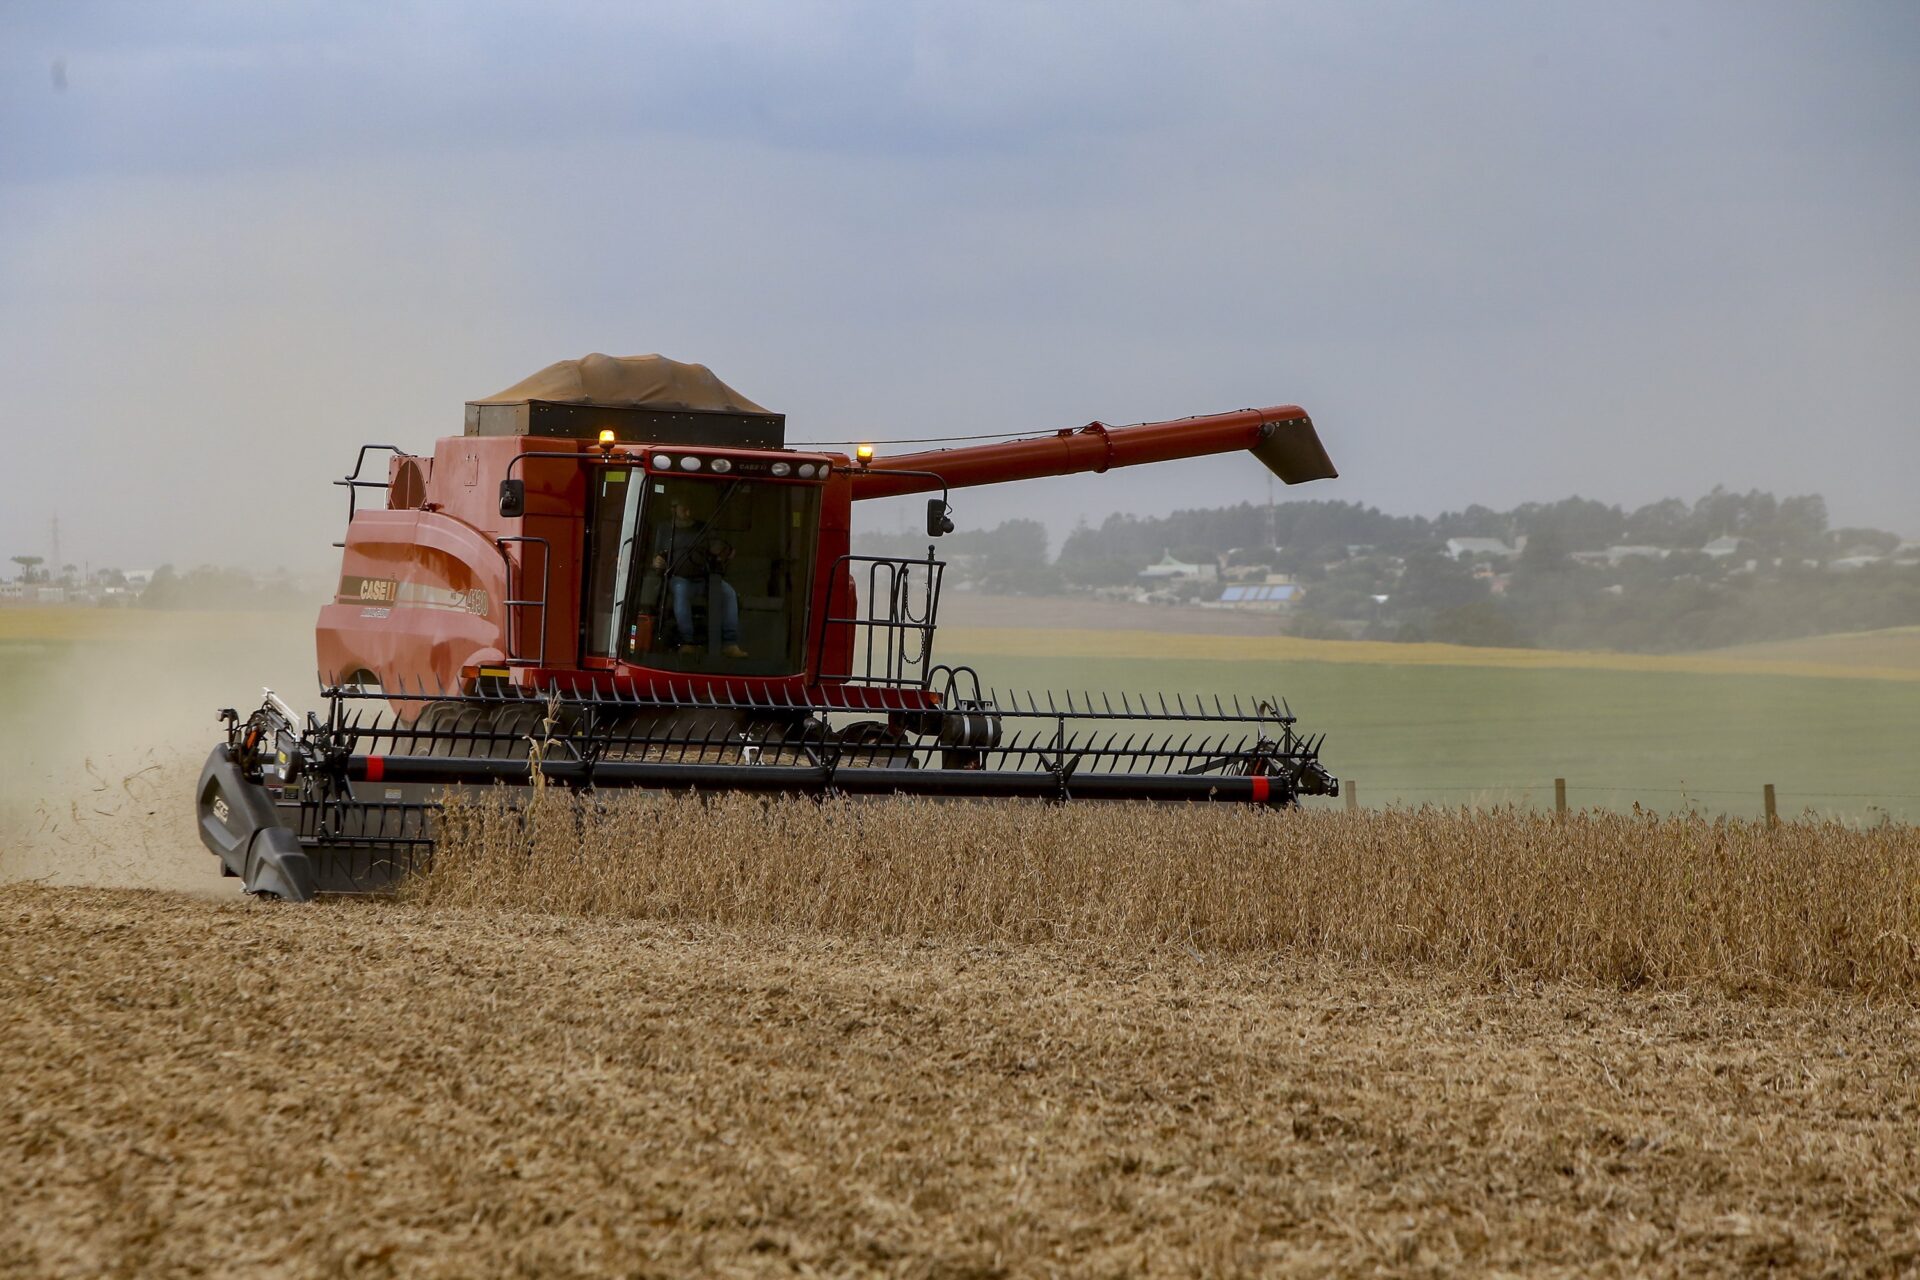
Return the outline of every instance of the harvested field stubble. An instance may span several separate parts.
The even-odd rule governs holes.
[[[1919,1265],[1920,1027],[1913,1004],[1815,992],[1782,1000],[1386,974],[1360,966],[1062,946],[854,939],[780,929],[598,920],[355,901],[279,907],[152,893],[0,886],[0,1276],[1028,1276],[1913,1274]]]
[[[1081,941],[1226,953],[1260,952],[1637,987],[1828,988],[1889,995],[1920,991],[1920,831],[1904,825],[1862,830],[1832,823],[1765,823],[1593,813],[1557,819],[1515,811],[1396,810],[1369,814],[1271,813],[1236,807],[949,805],[912,800],[812,803],[631,793],[582,798],[547,790],[516,811],[500,792],[450,801],[435,867],[408,890],[421,903],[586,915],[772,925],[876,936],[940,936],[990,942]]]

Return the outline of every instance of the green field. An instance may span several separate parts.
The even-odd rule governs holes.
[[[1285,697],[1306,731],[1328,733],[1323,758],[1337,776],[1358,781],[1363,804],[1553,804],[1553,778],[1568,778],[1570,805],[1759,815],[1763,783],[1775,783],[1782,817],[1805,811],[1875,821],[1884,813],[1899,821],[1920,820],[1920,682],[1602,670],[1131,658],[1047,658],[994,654],[975,661],[985,683],[1005,688],[1159,691]],[[958,644],[943,655],[949,661],[968,660]]]
[[[1285,696],[1306,730],[1328,734],[1324,759],[1338,776],[1358,782],[1362,804],[1552,804],[1554,777],[1568,778],[1572,805],[1758,815],[1763,783],[1775,783],[1783,817],[1811,811],[1856,820],[1920,820],[1920,679],[1827,676],[1679,669],[1669,661],[1592,655],[1447,650],[1442,646],[1312,645],[1310,660],[1294,660],[1269,641],[1124,632],[1101,633],[1091,654],[1086,631],[972,632],[942,632],[944,661],[972,661],[986,683],[1006,688]],[[311,615],[60,615],[46,611],[7,611],[0,648],[0,817],[70,804],[62,788],[92,760],[112,785],[162,752],[195,768],[220,731],[213,709],[257,703],[261,684],[273,684],[298,706],[312,704]],[[1888,633],[1874,652],[1882,665],[1906,660],[1913,637]],[[1804,642],[1792,659],[1821,658],[1820,642]]]

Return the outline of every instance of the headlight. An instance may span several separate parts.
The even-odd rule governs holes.
[[[695,456],[682,456],[679,461],[679,465],[683,470],[690,471],[696,471],[700,469],[701,465],[701,459]]]
[[[716,473],[723,474],[730,472],[732,468],[732,464],[730,460],[723,458],[712,460],[710,470]]]
[[[773,462],[770,467],[770,473],[775,477],[785,477],[789,475],[792,469],[789,463],[783,462]]]
[[[813,477],[814,473],[814,468],[812,464],[800,464],[797,470],[797,477],[804,479],[809,479]]]
[[[663,454],[655,454],[651,460],[654,468],[662,470],[671,469],[672,465],[672,460],[670,456]]]

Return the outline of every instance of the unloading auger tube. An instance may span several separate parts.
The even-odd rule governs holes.
[[[548,783],[586,793],[625,788],[821,797],[902,795],[1047,801],[1237,802],[1275,808],[1339,789],[1282,700],[1174,696],[993,694],[970,669],[934,661],[943,560],[855,553],[852,514],[863,500],[926,493],[929,542],[952,530],[952,492],[976,486],[1246,451],[1288,485],[1333,477],[1335,471],[1306,412],[1292,404],[1119,427],[1097,423],[1056,433],[894,456],[787,447],[785,418],[740,395],[704,368],[652,356],[592,356],[556,364],[496,395],[467,403],[463,429],[419,456],[392,445],[365,445],[342,485],[350,498],[339,585],[315,624],[321,710],[300,715],[271,691],[252,713],[232,712],[198,782],[202,840],[249,892],[291,899],[384,889],[430,862],[443,799],[464,789]]]
[[[922,700],[898,694],[888,721],[844,721],[842,704],[714,698],[697,693],[643,702],[605,694],[425,694],[409,701],[423,709],[411,723],[367,702],[375,696],[344,687],[326,690],[327,714],[299,717],[272,691],[250,716],[227,710],[228,740],[214,749],[199,780],[202,837],[251,893],[303,901],[317,894],[385,891],[430,862],[437,814],[448,789],[527,785],[536,771],[549,783],[585,791],[643,788],[808,797],[909,795],[944,798],[1067,801],[1225,802],[1282,808],[1304,795],[1338,795],[1338,782],[1318,761],[1321,738],[1300,735],[1285,703],[1193,695],[952,695],[972,680],[965,668],[948,672],[943,709],[928,712]]]

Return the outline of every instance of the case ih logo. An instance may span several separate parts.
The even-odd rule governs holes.
[[[373,606],[394,606],[459,611],[483,617],[489,613],[491,603],[489,593],[483,588],[459,588],[381,578],[368,578],[348,575],[342,577],[337,599],[342,602]],[[362,613],[371,617],[385,617],[385,613]]]
[[[225,826],[229,823],[230,808],[223,797],[216,795],[213,799],[211,807],[216,818]]]

